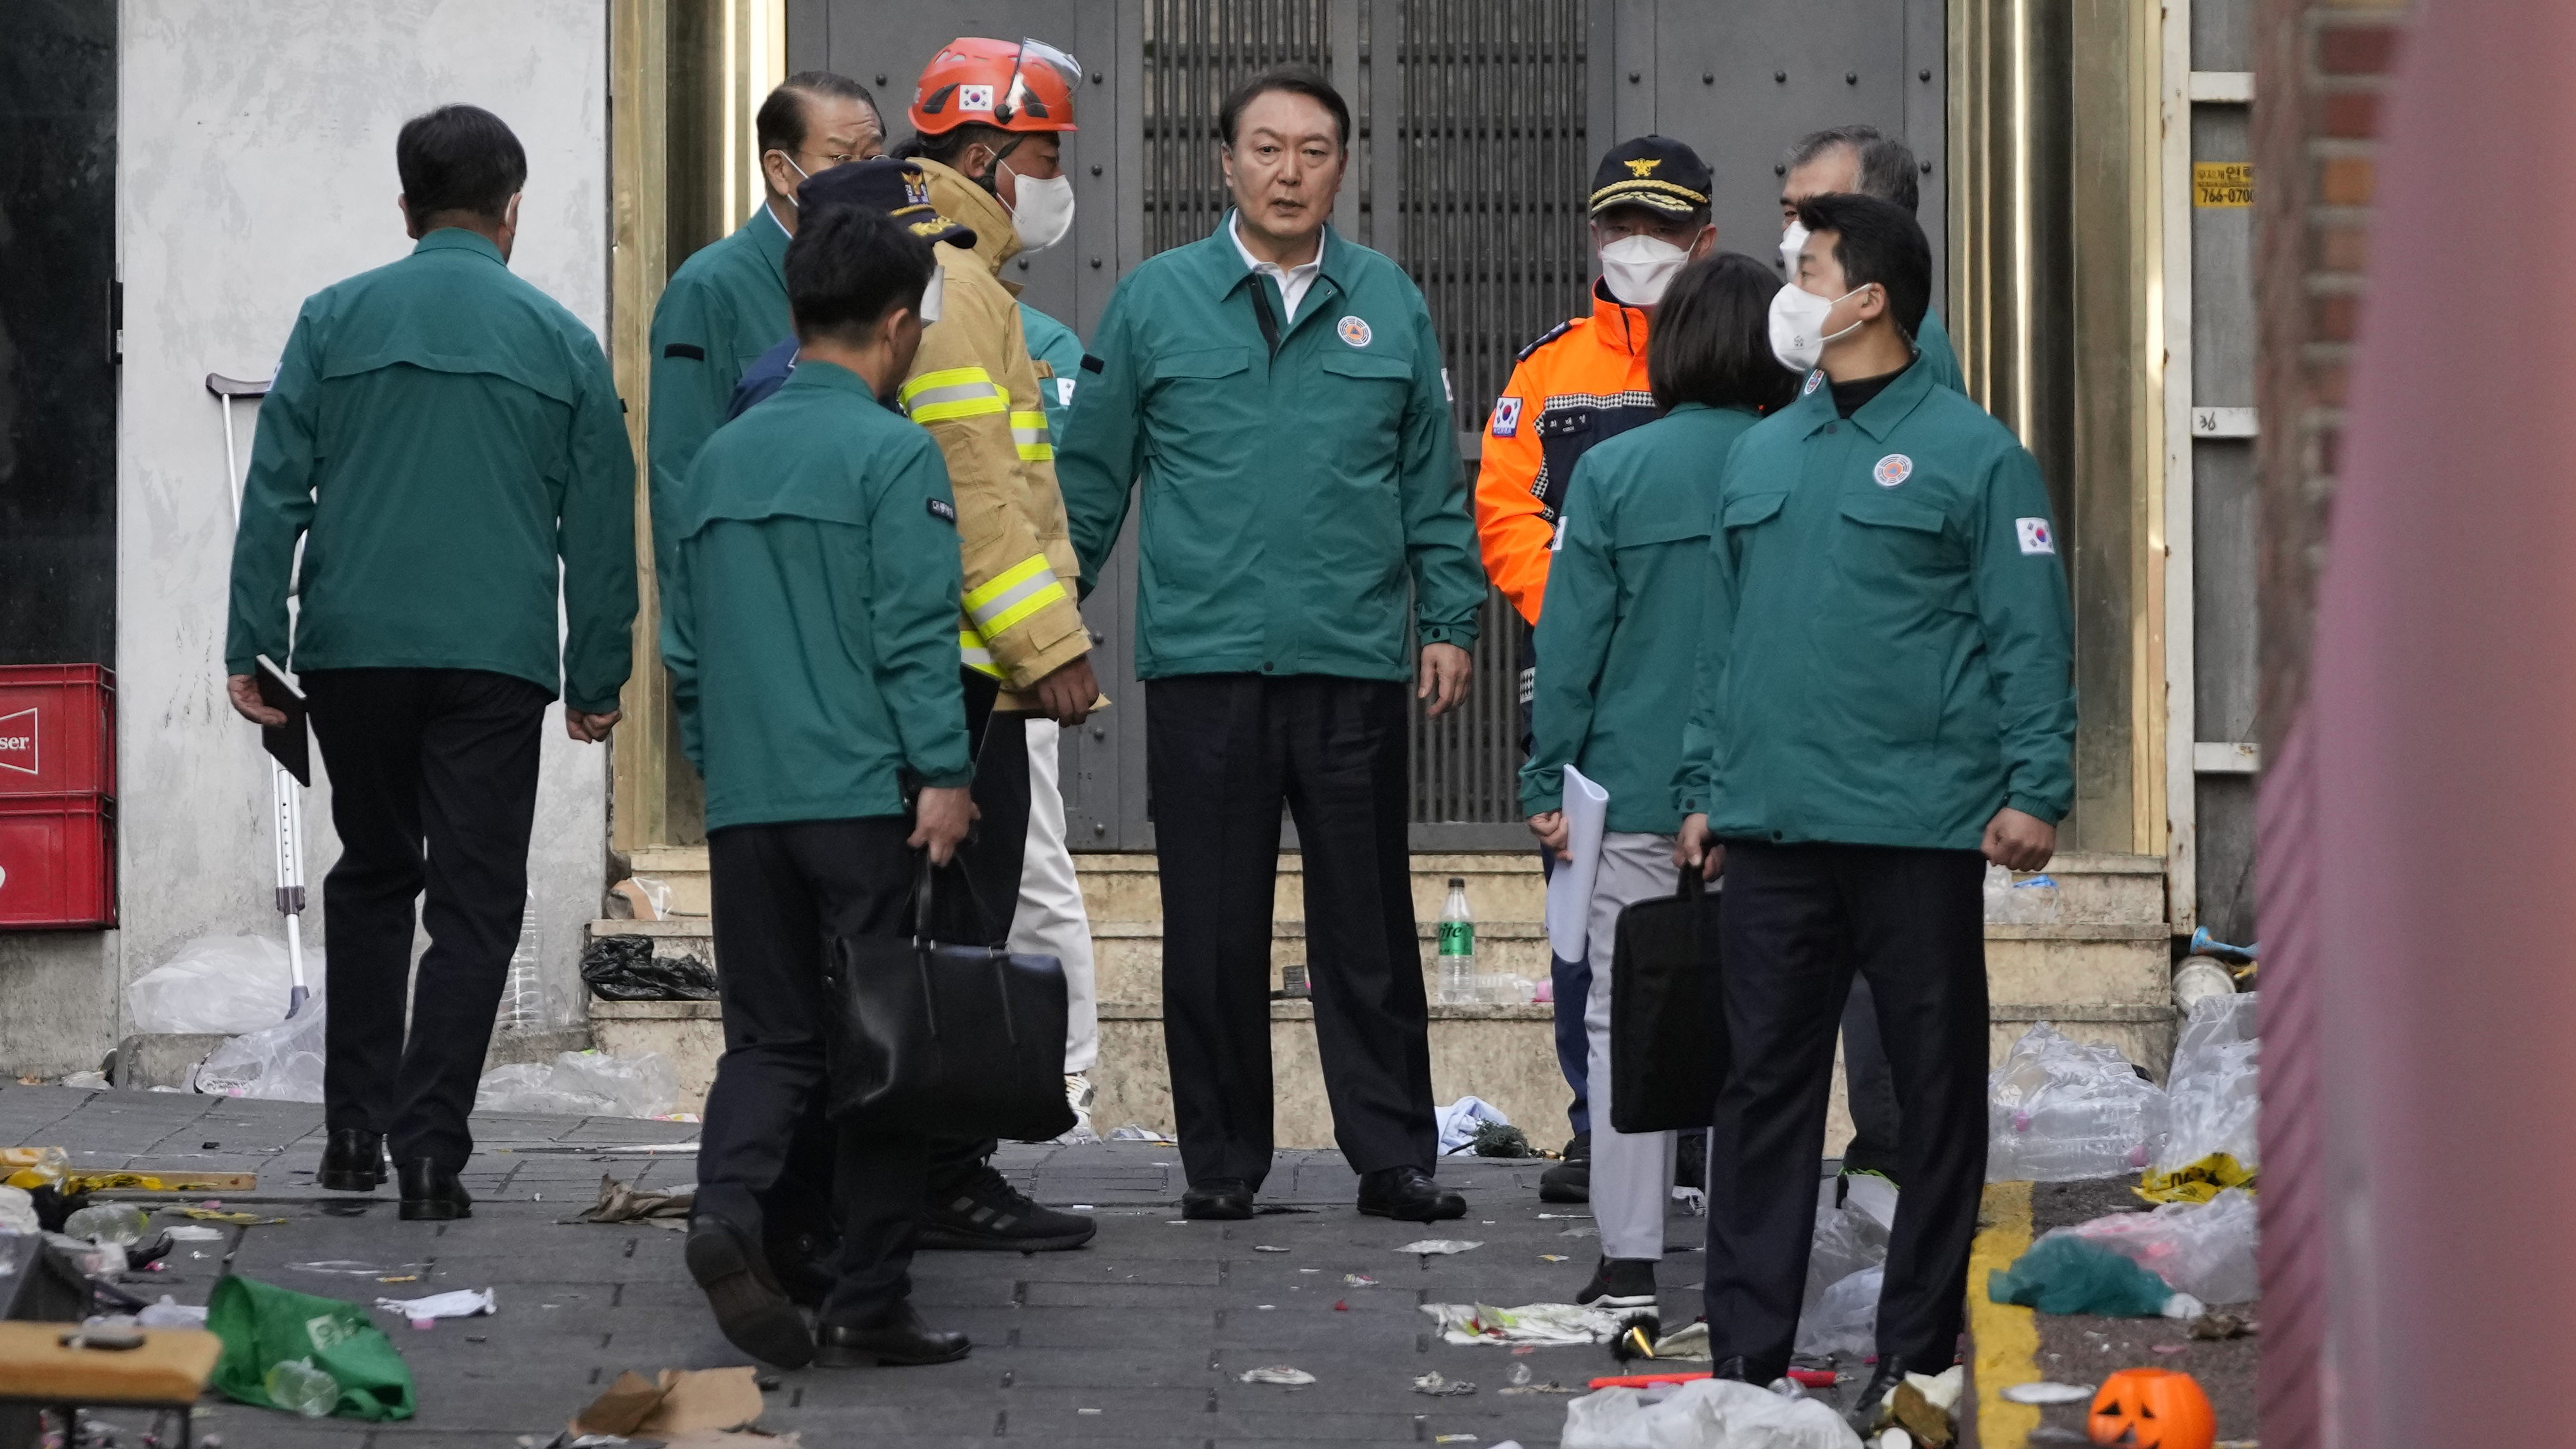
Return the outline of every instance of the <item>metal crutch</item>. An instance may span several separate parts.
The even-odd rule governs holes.
[[[300,846],[300,784],[284,765],[271,758],[272,810],[276,851],[276,905],[283,918],[291,972],[290,1002],[287,1018],[295,1017],[309,998],[301,941],[300,918],[306,903],[306,885]],[[223,412],[227,487],[237,531],[240,521],[243,478],[238,465],[233,403],[235,399],[261,400],[270,392],[270,381],[244,381],[210,373],[204,382],[208,392],[217,398]]]

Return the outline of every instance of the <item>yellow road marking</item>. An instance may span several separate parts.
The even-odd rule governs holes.
[[[1988,1271],[2005,1269],[2031,1246],[2032,1237],[2030,1182],[1989,1183],[1984,1190],[1982,1215],[1990,1225],[1975,1236],[1968,1276],[1968,1312],[1975,1357],[1975,1419],[1978,1441],[1989,1446],[2020,1445],[2041,1423],[2039,1408],[2003,1400],[2002,1389],[2044,1377],[2037,1367],[2038,1340],[2034,1309],[1994,1303],[1986,1290]]]

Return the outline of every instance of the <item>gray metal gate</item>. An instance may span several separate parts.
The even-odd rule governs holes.
[[[957,34],[1030,35],[1071,48],[1090,71],[1070,160],[1081,203],[1074,237],[1015,271],[1029,302],[1091,335],[1117,276],[1153,253],[1207,236],[1227,209],[1217,156],[1216,115],[1233,85],[1275,64],[1305,63],[1329,75],[1354,108],[1354,154],[1334,216],[1338,230],[1402,263],[1425,291],[1455,388],[1455,422],[1471,472],[1484,420],[1521,346],[1584,307],[1592,266],[1582,204],[1597,153],[1614,137],[1657,131],[1691,141],[1717,172],[1720,245],[1768,259],[1776,240],[1776,158],[1800,132],[1860,120],[1900,133],[1936,167],[1944,151],[1942,0],[1090,0],[968,1],[929,8],[865,0],[789,0],[789,67],[825,66],[875,84],[897,133],[913,76],[937,45]],[[1525,625],[1497,593],[1484,606],[1475,686],[1466,708],[1415,724],[1412,815],[1417,849],[1527,848],[1514,779],[1520,762],[1517,671]],[[1131,655],[1132,542],[1123,542],[1085,608],[1113,707],[1067,738],[1063,769],[1069,828],[1077,848],[1143,850],[1153,843],[1144,778],[1143,696]],[[1937,169],[1925,175],[1922,219],[1940,256],[1942,187]]]

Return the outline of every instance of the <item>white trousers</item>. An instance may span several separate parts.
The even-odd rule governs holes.
[[[1098,1048],[1097,1002],[1094,955],[1084,902],[1067,841],[1066,818],[1058,771],[1059,725],[1038,716],[1026,721],[1030,766],[1030,806],[1020,892],[1008,945],[1014,953],[1054,955],[1061,963],[1069,990],[1065,1073],[1087,1072],[1096,1063]]]
[[[1660,1260],[1675,1168],[1676,1133],[1626,1134],[1611,1127],[1613,1106],[1611,1059],[1612,983],[1616,925],[1621,910],[1632,902],[1674,895],[1680,877],[1671,857],[1674,836],[1613,831],[1604,835],[1589,911],[1587,952],[1592,980],[1584,1014],[1588,1043],[1588,1093],[1592,1130],[1590,1201],[1606,1258]]]

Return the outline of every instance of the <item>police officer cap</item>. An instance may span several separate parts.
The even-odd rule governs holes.
[[[905,222],[914,233],[931,242],[947,242],[971,250],[976,244],[976,234],[970,229],[937,213],[932,207],[921,169],[912,161],[887,156],[846,164],[814,173],[800,184],[797,191],[799,208],[807,212],[840,205],[855,205],[870,208]]]
[[[1685,143],[1654,134],[1622,142],[1607,151],[1596,172],[1588,209],[1593,216],[1618,205],[1643,205],[1674,214],[1685,214],[1711,206],[1712,175],[1705,162]]]

